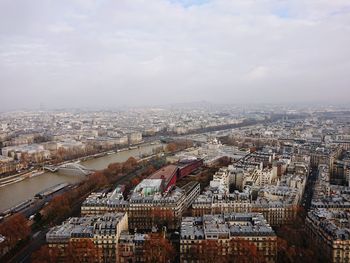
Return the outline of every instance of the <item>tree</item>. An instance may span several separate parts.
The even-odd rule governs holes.
[[[57,262],[58,260],[59,254],[59,250],[56,248],[49,248],[48,245],[44,245],[38,250],[33,253],[31,258],[31,262],[34,263],[46,263]]]
[[[230,250],[234,260],[234,261],[231,262],[238,263],[260,263],[265,262],[264,258],[260,251],[257,248],[255,244],[244,239],[238,238],[234,238],[230,240]]]
[[[20,162],[25,166],[27,166],[30,160],[30,157],[28,153],[27,152],[23,152],[21,153]]]
[[[160,234],[156,233],[151,233],[145,241],[144,248],[145,253],[144,257],[146,263],[163,263],[171,261],[175,255],[175,251],[169,240],[165,238]]]
[[[286,240],[278,237],[277,242],[277,261],[282,263],[303,262],[311,262],[309,263],[316,262],[314,263],[319,262],[317,257],[313,251],[309,249],[301,247],[295,246],[290,246]],[[322,258],[321,261],[322,263]]]
[[[57,151],[57,156],[59,160],[63,160],[67,152],[65,149],[66,148],[60,147]]]
[[[216,166],[221,167],[227,166],[232,163],[232,161],[230,157],[225,156],[220,158],[217,161],[217,162]]]
[[[37,212],[34,217],[34,222],[36,223],[40,223],[41,219],[42,221],[42,216],[40,212]]]
[[[144,178],[150,175],[156,171],[156,170],[153,165],[148,165],[145,169],[143,173],[142,172],[142,177],[144,177]]]
[[[25,239],[29,237],[30,231],[30,227],[28,226],[28,222],[26,218],[21,214],[17,213],[9,218],[4,222],[0,225],[0,234],[4,236],[6,241],[1,243],[2,246],[5,246],[11,248],[15,246],[18,242]]]
[[[123,165],[119,163],[112,163],[108,165],[108,170],[113,174],[117,175],[122,172]]]
[[[137,186],[140,182],[140,179],[137,177],[136,177],[132,179],[131,183],[133,187]]]
[[[307,235],[305,231],[305,223],[306,211],[301,207],[297,206],[293,208],[293,213],[295,214],[294,219],[291,224],[287,225],[283,225],[282,227],[276,228],[276,232],[279,238],[278,241],[279,242],[278,249],[278,258],[281,259],[281,262],[297,262],[301,261],[310,262],[316,262],[318,258],[314,256],[317,255],[318,248],[311,245],[306,239]],[[311,250],[315,247],[315,252]]]
[[[70,241],[69,241],[68,245],[66,249],[66,262],[73,263],[79,263],[81,262],[92,263],[96,262],[98,255],[99,255],[97,246],[95,245],[91,239],[83,238],[79,239],[74,239]]]
[[[220,251],[220,245],[218,241],[219,240],[203,240],[201,244],[202,248],[198,251],[198,257],[199,261],[204,262],[212,263],[217,262],[226,262],[225,259],[219,251]]]
[[[123,169],[122,167],[123,172],[127,173],[131,171],[136,168],[137,164],[138,164],[137,160],[133,157],[129,157],[123,164]]]
[[[96,172],[89,176],[89,180],[92,185],[96,187],[100,187],[105,186],[108,182],[106,176],[102,173],[100,172]]]
[[[154,224],[158,227],[167,226],[167,227],[171,226],[175,223],[174,220],[175,219],[172,210],[168,209],[163,209],[159,207],[154,207],[151,213],[153,221]]]
[[[68,215],[71,210],[70,206],[70,202],[65,194],[54,197],[52,200],[44,210],[45,218],[45,220],[60,219],[64,218]]]
[[[174,143],[170,143],[166,145],[166,150],[165,148],[166,152],[170,152],[171,153],[177,151],[177,145]]]

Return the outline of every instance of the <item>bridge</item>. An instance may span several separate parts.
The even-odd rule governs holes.
[[[82,175],[86,176],[94,172],[95,170],[88,168],[80,164],[76,163],[68,163],[58,166],[51,166],[53,165],[48,166],[44,166],[43,168],[48,171],[53,172],[59,172],[63,174],[74,175]]]

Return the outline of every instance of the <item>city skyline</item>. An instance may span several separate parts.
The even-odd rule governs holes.
[[[0,262],[42,263],[47,262],[176,263],[201,262],[262,263],[350,263],[350,28],[350,0],[57,0],[0,0],[0,233]]]
[[[349,102],[348,77],[350,53],[346,50],[350,43],[349,33],[350,8],[347,1],[311,1],[307,3],[300,1],[269,1],[265,2],[243,1],[116,1],[77,1],[46,3],[35,1],[28,3],[17,1],[1,1],[0,6],[0,90],[6,99],[1,102],[0,111],[38,108],[42,105],[49,109],[58,108],[110,108],[159,105],[197,101],[208,101],[216,104],[303,103],[313,102],[334,104]]]
[[[275,262],[349,262],[350,228],[350,110],[338,107],[306,107],[280,106],[215,107],[204,102],[195,107],[191,104],[172,107],[95,111],[91,110],[57,111],[19,111],[0,114],[0,252],[2,262],[86,262],[90,260],[98,262],[212,262],[214,258],[221,262]]]

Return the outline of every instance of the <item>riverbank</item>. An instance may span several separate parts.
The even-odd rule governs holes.
[[[87,161],[98,158],[113,154],[114,154],[131,150],[133,150],[137,149],[141,147],[155,145],[162,145],[162,143],[158,140],[150,142],[142,142],[142,143],[130,146],[128,146],[124,148],[114,150],[110,150],[87,156],[81,157],[67,161],[57,164],[57,166],[61,165],[68,162],[82,162]]]
[[[59,166],[67,163],[78,162],[78,163],[92,160],[105,157],[106,156],[119,153],[137,149],[143,147],[158,145],[162,145],[160,141],[154,141],[152,142],[143,142],[139,144],[130,146],[123,148],[114,150],[110,150],[102,152],[87,156],[77,158],[58,163],[54,166]],[[20,182],[28,178],[30,178],[46,173],[40,169],[36,169],[31,171],[27,170],[21,173],[8,176],[0,179],[0,188],[13,184]]]
[[[27,171],[25,172],[20,174],[16,174],[5,178],[2,178],[0,181],[0,188],[1,188],[8,185],[20,182],[28,178],[31,178],[39,175],[44,174],[44,171],[38,170],[33,170],[29,172]]]
[[[85,176],[69,175],[58,172],[55,173],[45,172],[37,176],[29,177],[32,174],[28,174],[28,179],[18,181],[2,187],[0,189],[0,211],[10,208],[23,201],[34,197],[35,194],[45,189],[60,183],[66,183],[75,184],[85,179]],[[131,150],[127,149],[111,154],[107,154],[98,158],[90,158],[86,161],[82,161],[79,163],[89,169],[98,170],[102,170],[108,167],[109,164],[119,162],[125,162],[130,157],[134,157],[141,160],[145,156],[153,155],[159,147],[163,147],[163,144],[153,144],[145,143],[140,148]]]

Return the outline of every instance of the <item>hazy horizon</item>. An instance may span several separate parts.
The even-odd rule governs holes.
[[[350,102],[350,51],[350,3],[345,0],[294,1],[204,0],[125,0],[113,1],[84,0],[40,1],[2,0],[0,4],[0,89],[2,96],[0,111],[20,109],[54,108],[111,108],[127,106],[147,106],[206,101],[217,104],[306,103],[344,104]]]

